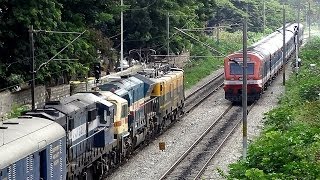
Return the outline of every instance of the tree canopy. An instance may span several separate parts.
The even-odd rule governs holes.
[[[28,28],[31,24],[35,30],[46,30],[34,32],[35,57],[36,67],[52,58],[69,43],[71,45],[54,58],[59,60],[53,60],[37,72],[37,83],[44,83],[48,85],[52,85],[67,81],[73,78],[88,76],[93,63],[100,61],[101,57],[108,59],[107,63],[114,63],[118,58],[120,50],[120,11],[124,11],[124,51],[126,55],[130,49],[147,48],[153,49],[159,54],[166,53],[167,31],[167,18],[170,23],[170,52],[179,53],[191,47],[192,41],[176,31],[173,27],[187,29],[211,26],[237,24],[241,23],[244,16],[249,15],[249,30],[255,32],[261,32],[263,28],[263,3],[259,0],[248,0],[244,1],[230,0],[139,0],[123,0],[125,6],[121,6],[119,1],[111,0],[31,0],[27,1],[9,0],[0,0],[0,89],[19,83],[26,82],[31,79],[30,72],[31,61],[30,56],[30,44]],[[281,2],[277,0],[268,0],[266,4],[266,26],[270,29],[278,28],[282,21]],[[297,1],[289,1],[287,8],[287,22],[292,21],[296,18],[294,9]],[[78,34],[66,33],[53,33],[47,31],[66,32],[86,32],[71,43]],[[306,7],[306,1],[301,0],[301,9]],[[312,12],[317,12],[315,5]],[[248,5],[248,11],[245,10]]]

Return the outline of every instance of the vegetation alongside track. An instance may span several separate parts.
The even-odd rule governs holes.
[[[248,151],[247,161],[241,160],[234,164],[230,165],[230,175],[225,177],[229,179],[314,179],[319,178],[320,170],[320,78],[320,60],[318,47],[320,46],[320,38],[316,38],[309,42],[303,49],[300,54],[303,64],[297,76],[293,74],[290,79],[286,84],[286,93],[280,100],[280,105],[275,109],[268,113],[266,123],[265,129],[260,138],[251,144]],[[316,64],[316,67],[310,68],[309,64]]]

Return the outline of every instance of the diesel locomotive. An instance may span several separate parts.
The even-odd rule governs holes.
[[[78,179],[101,179],[104,175],[124,161],[141,143],[147,143],[162,132],[183,113],[184,101],[184,74],[182,69],[161,66],[161,68],[147,70],[131,76],[115,78],[105,84],[98,86],[98,90],[90,92],[80,92],[58,101],[47,102],[42,108],[26,112],[20,117],[3,121],[0,125],[0,180],[19,179],[51,180]]]
[[[283,29],[279,27],[279,29],[266,37],[262,39],[248,48],[247,53],[247,96],[249,103],[259,99],[264,90],[268,87],[275,76],[277,76],[283,65],[283,61],[282,57],[283,51]],[[241,50],[227,56],[224,60],[224,74],[225,78],[224,83],[225,99],[234,102],[241,102],[242,98],[242,81],[243,53]],[[285,56],[286,60],[293,54],[294,54],[296,45],[301,45],[303,37],[303,24],[292,23],[294,24],[286,24],[285,29],[285,48],[286,52]]]

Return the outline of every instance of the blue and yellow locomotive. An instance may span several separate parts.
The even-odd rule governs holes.
[[[99,86],[99,91],[77,93],[58,101],[48,102],[40,109],[24,113],[21,117],[4,121],[0,128],[0,168],[0,180],[9,179],[99,179],[111,169],[117,167],[139,145],[152,139],[168,127],[177,117],[183,113],[184,99],[183,70],[176,68],[170,68],[165,71],[155,70],[127,77],[118,78]]]

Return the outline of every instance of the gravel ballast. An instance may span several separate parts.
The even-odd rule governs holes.
[[[145,180],[150,180],[159,179],[180,156],[201,134],[211,123],[216,118],[231,103],[224,99],[224,92],[222,88],[212,96],[205,101],[199,106],[182,119],[178,121],[162,135],[140,151],[138,154],[133,157],[125,164],[119,168],[106,179],[113,180],[130,180],[134,179]],[[284,89],[282,85],[282,78],[280,75],[273,83],[249,114],[248,117],[248,137],[249,141],[255,138],[260,133],[263,126],[263,114],[276,106],[278,101],[277,97],[281,96]],[[239,127],[226,144],[224,148],[220,151],[212,161],[210,165],[203,175],[203,179],[223,179],[217,172],[217,167],[218,168],[226,172],[228,164],[235,162],[242,156],[242,126]],[[194,91],[203,84],[224,70],[220,69],[204,79],[185,93],[187,95]],[[159,142],[165,142],[166,146],[166,150],[164,151],[159,150]]]

